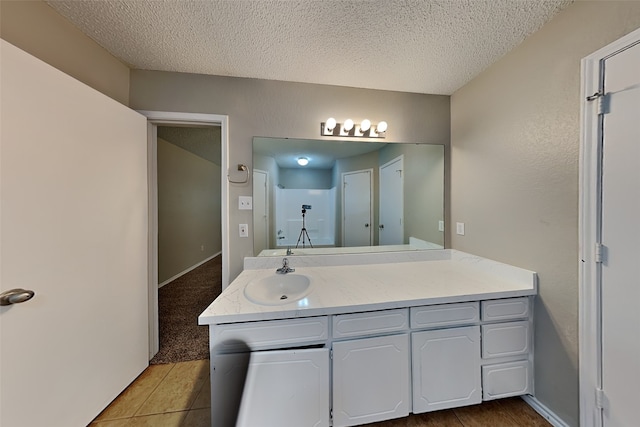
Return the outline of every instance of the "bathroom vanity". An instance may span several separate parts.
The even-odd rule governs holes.
[[[352,426],[424,412],[479,403],[486,400],[533,393],[533,333],[532,310],[537,284],[536,273],[453,250],[435,250],[420,252],[289,257],[289,264],[296,272],[276,276],[275,269],[282,266],[282,258],[246,258],[244,272],[200,315],[199,322],[210,326],[212,408],[213,426]]]

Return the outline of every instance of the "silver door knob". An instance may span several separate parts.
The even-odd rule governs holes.
[[[380,229],[384,229],[384,225],[382,224],[380,224],[379,227]]]
[[[0,306],[10,305],[25,302],[31,299],[35,295],[34,291],[16,288],[4,292],[0,294]]]

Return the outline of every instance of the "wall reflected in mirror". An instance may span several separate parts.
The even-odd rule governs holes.
[[[444,145],[413,143],[323,140],[253,137],[253,211],[254,255],[259,256],[282,256],[290,248],[294,254],[344,253],[439,249],[444,247]]]

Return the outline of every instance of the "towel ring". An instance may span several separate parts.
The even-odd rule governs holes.
[[[239,184],[247,183],[249,180],[249,170],[247,166],[243,164],[238,164],[237,170],[246,172],[246,177],[244,180],[240,181],[235,181],[231,179],[229,173],[227,176],[230,183]]]

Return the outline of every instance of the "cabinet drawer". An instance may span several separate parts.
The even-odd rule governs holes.
[[[328,338],[328,317],[316,317],[296,319],[276,320],[260,322],[252,322],[233,324],[217,325],[211,329],[210,343],[212,352],[223,352],[272,348],[283,348],[303,345],[309,343],[324,341]]]
[[[522,318],[525,318],[529,316],[529,297],[521,297],[519,298],[514,298],[494,300],[482,301],[481,305],[482,321],[493,321]]]
[[[408,309],[395,309],[382,311],[348,314],[338,315],[334,316],[332,322],[334,338],[340,338],[400,331],[408,329]]]
[[[411,327],[413,328],[446,326],[453,325],[473,324],[479,321],[479,306],[478,302],[470,302],[468,303],[456,303],[417,307],[411,308],[410,315]]]
[[[531,382],[530,361],[521,361],[491,365],[482,366],[483,400],[489,400],[532,393],[531,392]]]
[[[513,356],[524,355],[528,354],[530,347],[530,334],[528,321],[521,321],[517,322],[513,322],[485,325],[482,326],[482,355],[483,359]]]

